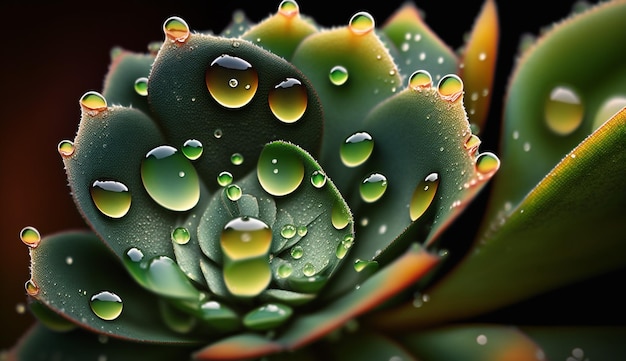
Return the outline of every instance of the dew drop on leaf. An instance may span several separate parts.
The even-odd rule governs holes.
[[[25,289],[28,295],[33,296],[33,297],[37,295],[38,294],[40,290],[36,283],[31,279],[25,283]]]
[[[374,19],[370,13],[363,11],[358,12],[352,16],[349,22],[349,28],[352,33],[358,35],[362,35],[366,34],[370,32],[374,29],[375,25]]]
[[[316,188],[320,188],[324,186],[326,184],[327,178],[324,172],[320,170],[315,170],[311,175],[311,184]]]
[[[235,218],[228,222],[224,227],[221,234],[220,241],[222,250],[229,259],[234,261],[249,258],[263,256],[269,251],[272,240],[272,232],[270,227],[264,222],[257,218],[244,216]]]
[[[227,171],[223,171],[218,174],[217,179],[217,183],[222,187],[228,186],[228,185],[232,183],[233,179],[233,175],[229,172]]]
[[[292,0],[284,0],[279,4],[278,11],[279,14],[289,18],[294,17],[299,14],[299,7],[296,1]]]
[[[243,164],[244,160],[244,158],[242,154],[240,153],[233,153],[231,156],[230,161],[231,159],[231,164],[235,165],[239,165]]]
[[[146,77],[141,77],[137,79],[136,79],[134,83],[134,89],[136,93],[142,96],[147,96],[148,94],[148,78]]]
[[[236,201],[240,199],[243,193],[241,187],[235,184],[231,184],[227,186],[226,187],[225,191],[229,200],[234,201]]]
[[[175,16],[170,17],[164,22],[163,27],[164,32],[167,38],[172,41],[182,43],[186,41],[190,34],[190,29],[187,23],[182,18]]]
[[[362,199],[366,202],[370,203],[375,202],[381,198],[384,194],[387,188],[388,183],[387,178],[383,175],[379,173],[372,173],[363,180],[360,185],[360,194]]]
[[[97,180],[93,182],[90,188],[91,199],[100,212],[105,215],[112,218],[120,218],[127,214],[131,205],[131,195],[127,186],[121,182],[110,180],[103,181]]]
[[[284,323],[292,315],[293,311],[290,307],[285,305],[272,303],[261,306],[251,311],[244,316],[243,321],[244,325],[250,329],[255,330],[268,330],[273,329]]]
[[[370,261],[358,259],[354,261],[354,267],[355,271],[360,272],[362,272],[365,268],[372,267],[378,267],[378,262],[374,261]]]
[[[155,202],[168,209],[176,211],[186,211],[194,207],[199,200],[200,194],[200,185],[198,176],[195,169],[188,159],[179,153],[174,147],[164,145],[155,148],[148,152],[141,165],[141,175],[143,184],[146,190]]]
[[[299,120],[306,110],[308,103],[307,91],[300,81],[294,78],[288,78],[269,90],[268,98],[269,106],[273,114],[281,121],[285,123],[293,123]]]
[[[145,285],[146,283],[146,274],[147,262],[145,262],[144,255],[140,249],[135,247],[131,247],[124,253],[123,258],[123,262],[129,272],[138,283]]]
[[[303,274],[307,277],[309,277],[313,276],[316,272],[315,267],[312,263],[308,262],[303,266],[302,270]]]
[[[307,226],[303,225],[297,227],[297,233],[300,237],[304,237],[308,232],[308,230]]]
[[[452,102],[456,100],[462,95],[463,91],[463,83],[461,79],[458,75],[454,74],[448,74],[440,79],[437,88],[440,96],[444,99]]]
[[[183,245],[188,243],[191,237],[190,233],[188,229],[184,227],[177,227],[171,231],[171,237],[172,241],[178,244]]]
[[[206,71],[205,81],[209,92],[218,103],[227,108],[239,108],[249,103],[253,98],[256,93],[258,85],[258,73],[250,63],[238,57],[223,54],[214,60]]]
[[[72,141],[68,140],[63,140],[58,143],[57,149],[59,153],[62,157],[69,157],[74,153],[75,149],[74,143]]]
[[[102,291],[91,296],[89,303],[91,308],[95,315],[102,319],[107,321],[114,320],[119,317],[122,311],[123,307],[123,303],[121,298],[116,294],[112,292],[108,291]]]
[[[293,270],[293,266],[289,263],[283,263],[278,267],[277,274],[279,278],[286,278],[290,276],[292,274]]]
[[[192,160],[196,160],[201,156],[203,151],[203,147],[202,143],[198,140],[194,139],[188,139],[188,140],[184,142],[182,149],[183,154],[189,159]]]
[[[573,89],[565,86],[556,86],[551,92],[545,104],[544,113],[546,124],[550,130],[559,135],[567,135],[572,133],[582,124],[584,109],[579,96]]]
[[[257,166],[257,176],[260,183],[264,190],[270,194],[276,196],[281,196],[289,194],[296,190],[301,183],[304,177],[304,167],[302,159],[295,153],[283,151],[281,148],[265,147],[260,154]]]
[[[500,165],[500,161],[498,157],[494,154],[490,152],[485,152],[478,155],[476,161],[476,168],[477,172],[483,175],[488,175],[492,174],[498,170]]]
[[[31,248],[35,248],[39,245],[41,241],[41,237],[39,231],[35,227],[29,226],[25,226],[20,232],[20,238],[23,243]]]
[[[468,150],[469,154],[473,154],[477,151],[479,146],[480,146],[481,142],[480,138],[474,134],[471,134],[469,138],[465,141],[464,146],[466,150]]]
[[[329,73],[329,78],[332,84],[338,86],[345,84],[348,79],[349,75],[348,70],[344,67],[340,65],[337,65],[332,68],[331,69]]]
[[[424,70],[418,70],[413,72],[409,78],[408,84],[411,89],[417,90],[425,88],[430,88],[432,85],[432,77],[428,71]]]
[[[157,256],[150,260],[146,269],[145,279],[150,289],[164,296],[183,299],[197,300],[199,296],[199,291],[194,287],[175,261],[166,256]]]
[[[336,202],[333,206],[331,212],[331,220],[332,224],[336,229],[340,230],[344,228],[348,225],[350,221],[350,217],[349,212],[343,204]]]
[[[302,247],[298,245],[295,246],[290,249],[290,254],[292,258],[296,259],[300,259],[303,255],[304,252]]]
[[[420,181],[413,193],[409,207],[410,218],[413,222],[422,216],[431,204],[434,198],[440,181],[438,173],[433,172],[424,178],[424,180]]]
[[[370,156],[373,150],[374,144],[373,140],[370,134],[366,132],[357,132],[346,138],[345,142],[340,145],[340,156],[343,163],[349,167],[355,167],[364,163]]]
[[[296,227],[292,224],[285,224],[281,229],[280,233],[282,237],[286,239],[290,239],[294,237],[296,234]]]
[[[103,95],[97,92],[93,91],[88,91],[82,96],[80,100],[80,104],[83,110],[85,110],[88,114],[93,116],[107,109],[107,102]]]

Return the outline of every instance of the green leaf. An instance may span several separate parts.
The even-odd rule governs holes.
[[[332,354],[336,360],[392,360],[419,361],[406,350],[404,346],[398,343],[386,335],[376,333],[369,331],[348,333],[334,342],[330,341],[328,347]]]
[[[136,108],[142,110],[145,114],[150,114],[149,105],[145,94],[140,94],[136,88],[136,83],[138,79],[145,78],[146,81],[150,73],[151,66],[155,59],[155,54],[139,54],[121,49],[113,49],[112,62],[106,77],[102,94],[110,104]]]
[[[549,360],[557,360],[561,359],[566,360],[606,360],[621,359],[626,357],[626,346],[623,341],[626,336],[626,328],[618,326],[578,326],[574,327],[558,326],[523,326],[520,329],[542,348],[545,358]]]

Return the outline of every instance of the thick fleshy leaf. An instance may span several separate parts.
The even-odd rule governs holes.
[[[116,48],[111,51],[112,62],[106,77],[102,94],[109,104],[136,108],[142,110],[145,114],[150,114],[147,98],[147,82],[150,72],[151,66],[155,58],[155,54],[139,54],[130,52],[119,48]]]
[[[612,327],[608,326],[579,326],[575,327],[551,326],[540,327],[536,326],[524,326],[519,329],[526,334],[542,348],[546,360],[613,360],[624,359],[626,356],[626,344],[623,342],[626,337],[626,327],[616,326]]]
[[[7,360],[22,361],[36,360],[49,361],[96,360],[124,360],[128,358],[128,351],[131,347],[133,354],[149,360],[156,361],[187,360],[194,346],[180,346],[128,343],[103,334],[98,335],[80,330],[65,332],[54,332],[40,325],[34,325],[7,356]]]
[[[202,155],[194,165],[209,189],[215,190],[220,187],[215,181],[221,171],[229,171],[235,178],[239,178],[255,168],[257,159],[264,145],[273,140],[293,141],[315,156],[319,153],[324,116],[313,87],[301,72],[282,58],[263,49],[244,39],[231,39],[193,33],[183,43],[166,40],[153,65],[148,86],[148,99],[169,144],[178,148],[191,139],[199,141],[202,146]]]
[[[492,0],[486,0],[472,30],[471,35],[464,48],[461,57],[462,65],[459,70],[459,74],[463,80],[466,91],[465,105],[467,109],[469,120],[476,134],[480,134],[486,122],[493,93],[493,84],[498,51],[499,33],[499,26],[496,2]]]
[[[601,127],[565,157],[525,199],[494,227],[486,238],[479,240],[464,260],[427,292],[431,300],[418,308],[408,305],[374,317],[387,327],[415,327],[472,316],[514,303],[549,290],[623,267],[626,263],[626,246],[624,242],[623,210],[626,206],[626,195],[623,191],[626,174],[626,108]]]
[[[38,246],[31,249],[31,277],[32,287],[28,292],[42,304],[85,329],[119,338],[151,343],[162,342],[188,344],[200,340],[192,335],[180,335],[170,330],[162,323],[156,297],[135,284],[119,261],[103,243],[94,234],[83,232],[70,232],[58,234],[43,238]]]
[[[410,250],[396,260],[386,268],[377,273],[346,295],[330,303],[310,314],[302,315],[286,326],[275,339],[266,339],[260,336],[254,336],[254,342],[243,346],[242,339],[247,339],[253,336],[242,335],[226,338],[207,347],[197,353],[196,358],[204,360],[211,360],[236,359],[244,357],[258,357],[270,353],[299,349],[321,338],[350,320],[377,307],[422,277],[438,263],[439,257],[427,252],[415,244]]]
[[[366,331],[364,332],[349,333],[334,342],[329,342],[329,346],[330,351],[336,360],[388,360],[393,361],[397,360],[412,361],[416,361],[420,360],[407,351],[405,347],[394,340],[384,335]]]
[[[251,20],[247,16],[243,10],[240,9],[233,12],[231,21],[226,28],[221,31],[219,35],[225,37],[236,38],[240,36],[248,30],[253,24]]]

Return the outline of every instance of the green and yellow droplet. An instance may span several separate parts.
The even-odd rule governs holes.
[[[293,123],[299,120],[303,115],[306,110],[308,103],[308,99],[306,87],[298,79],[292,78],[288,78],[281,82],[269,91],[268,98],[269,106],[273,114],[281,121],[285,123]]]
[[[433,172],[426,176],[423,180],[419,182],[414,191],[409,206],[409,213],[411,221],[415,221],[421,217],[426,211],[434,199],[440,181],[438,173]]]
[[[208,90],[214,99],[223,106],[229,108],[239,108],[249,103],[253,98],[256,93],[258,86],[258,73],[250,63],[238,57],[223,54],[215,59],[206,71],[205,79]]]

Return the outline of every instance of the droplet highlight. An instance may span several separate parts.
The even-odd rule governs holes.
[[[136,93],[142,96],[147,96],[148,94],[148,78],[146,77],[139,77],[134,83],[134,89]]]
[[[619,111],[626,106],[626,96],[615,96],[605,101],[600,107],[593,121],[592,130],[596,130],[597,129]]]
[[[185,141],[182,147],[182,152],[188,159],[192,160],[196,160],[202,155],[203,151],[203,147],[202,143],[198,140],[194,139],[190,139]]]
[[[411,89],[418,90],[426,88],[430,88],[432,85],[432,76],[428,71],[424,70],[418,70],[413,72],[409,78],[408,84]]]
[[[383,175],[379,173],[372,173],[363,180],[360,185],[360,194],[362,199],[366,202],[371,203],[375,202],[381,198],[384,194],[386,190],[388,185],[387,178]]]
[[[333,85],[340,86],[346,83],[349,77],[349,75],[348,70],[344,67],[340,65],[337,65],[332,68],[331,69],[329,73],[329,79]]]
[[[282,0],[278,7],[278,12],[279,14],[284,16],[290,18],[294,17],[299,14],[299,6],[296,1],[292,0]]]
[[[370,13],[363,11],[358,12],[352,16],[349,22],[349,28],[352,33],[356,35],[362,35],[366,34],[370,32],[374,29],[375,25],[374,19]]]
[[[306,110],[308,103],[308,99],[306,87],[298,79],[292,78],[288,78],[281,82],[269,91],[268,98],[269,106],[274,115],[281,121],[285,123],[293,123],[299,120],[303,115]]]
[[[409,206],[410,217],[411,221],[415,221],[421,217],[426,211],[432,202],[434,198],[440,181],[438,173],[431,173],[423,179],[425,180],[420,181],[413,193]]]
[[[357,132],[346,138],[345,142],[340,145],[340,156],[343,164],[349,167],[355,167],[364,163],[370,156],[373,150],[374,144],[373,140],[370,134],[366,132]]]
[[[164,145],[155,148],[148,152],[141,165],[141,175],[143,184],[146,190],[153,200],[165,208],[176,211],[185,211],[191,209],[198,203],[200,195],[200,187],[199,178],[195,169],[189,160],[178,152],[176,148]]]
[[[257,166],[257,176],[260,183],[264,190],[270,194],[276,196],[281,196],[289,194],[296,190],[301,183],[304,177],[304,164],[298,153],[288,151],[283,148],[279,147],[266,146],[260,154]]]
[[[546,124],[550,130],[559,135],[564,136],[570,134],[579,128],[583,120],[584,110],[580,97],[573,89],[563,86],[556,86],[550,93],[545,105],[544,113]]]
[[[218,103],[227,108],[239,108],[249,103],[253,98],[256,93],[258,85],[258,73],[250,63],[238,57],[223,54],[214,60],[206,71],[205,81],[209,92]]]
[[[32,248],[36,248],[41,242],[41,237],[39,231],[34,227],[30,226],[26,226],[20,231],[19,235],[22,242],[26,245]]]
[[[121,182],[110,180],[103,181],[97,180],[92,183],[90,190],[90,194],[94,204],[102,214],[112,218],[121,218],[127,214],[131,206],[131,194],[127,186]]]
[[[182,43],[186,41],[190,34],[190,29],[187,23],[182,18],[175,16],[167,18],[163,25],[163,29],[167,39],[175,42]]]
[[[454,74],[448,74],[441,78],[439,81],[437,88],[440,95],[443,99],[453,102],[457,100],[463,93],[463,83],[461,79],[458,75]]]
[[[123,308],[123,303],[121,298],[116,294],[112,292],[107,291],[103,291],[93,295],[90,299],[89,303],[92,310],[95,315],[104,320],[109,321],[114,320],[118,318],[122,312]]]

